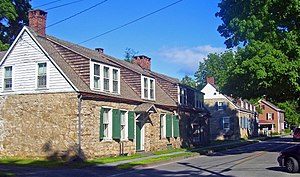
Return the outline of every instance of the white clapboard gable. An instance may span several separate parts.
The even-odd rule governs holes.
[[[48,57],[46,56],[45,52],[42,48],[30,33],[30,32],[25,26],[21,31],[15,42],[12,45],[2,60],[0,64],[0,91],[1,95],[10,94],[37,93],[44,93],[67,92],[71,92],[75,91],[75,88],[65,75],[60,70],[56,64]],[[38,63],[42,63],[47,62],[47,88],[43,89],[37,89],[37,67]],[[12,79],[13,83],[12,91],[4,91],[4,67],[12,66],[13,70],[12,75],[13,75]]]

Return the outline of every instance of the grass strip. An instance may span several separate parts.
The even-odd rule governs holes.
[[[153,155],[159,155],[166,154],[170,153],[177,152],[185,151],[187,149],[179,148],[178,149],[166,150],[152,152]]]
[[[100,164],[102,164],[111,163],[121,161],[133,159],[145,157],[144,155],[139,154],[135,154],[131,156],[120,156],[114,157],[102,158],[90,160],[89,160],[85,162],[93,165]]]
[[[4,172],[0,172],[0,177],[14,177],[17,176],[13,173]]]
[[[126,169],[131,168],[138,165],[144,165],[157,162],[160,161],[170,160],[171,159],[184,156],[190,156],[195,153],[192,152],[185,152],[183,153],[171,155],[169,155],[153,158],[147,159],[139,161],[132,162],[123,164],[121,164],[115,167],[122,169]]]

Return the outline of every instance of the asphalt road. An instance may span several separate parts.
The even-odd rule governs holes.
[[[251,145],[241,147],[218,153],[207,155],[209,156],[201,156],[191,159],[184,160],[149,168],[136,170],[113,175],[110,176],[141,176],[145,177],[162,176],[206,176],[241,177],[271,177],[300,176],[300,173],[296,174],[290,174],[285,172],[283,168],[279,167],[277,162],[278,152],[286,147],[294,145],[296,143],[291,142],[291,138],[283,138],[281,139],[271,140]]]
[[[282,139],[271,140],[241,147],[209,155],[203,155],[179,161],[175,161],[171,163],[145,168],[126,170],[122,170],[111,168],[106,168],[92,167],[81,169],[54,169],[32,168],[14,167],[0,166],[0,171],[13,171],[19,176],[31,176],[36,177],[40,176],[47,177],[90,177],[107,176],[111,177],[118,176],[124,176],[131,177],[140,176],[144,177],[163,176],[167,177],[176,176],[212,176],[235,177],[271,177],[300,176],[300,173],[296,174],[290,174],[286,172],[282,168],[278,166],[277,160],[278,152],[286,147],[294,145],[290,138],[280,138]]]

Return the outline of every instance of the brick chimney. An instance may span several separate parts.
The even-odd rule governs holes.
[[[46,26],[47,12],[44,11],[39,9],[35,9],[37,10],[32,10],[28,12],[29,26],[30,27],[38,34],[44,36],[45,36],[46,33],[45,32]]]
[[[144,69],[149,70],[151,69],[151,58],[148,57],[144,55],[139,55],[141,56],[135,56],[133,60],[133,63],[140,66],[140,67]]]
[[[208,77],[207,78],[207,83],[210,83],[212,85],[216,84],[214,82],[214,77],[210,76]]]

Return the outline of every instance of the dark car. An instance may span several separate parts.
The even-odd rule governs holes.
[[[300,128],[295,128],[297,129],[294,129],[293,137],[293,141],[299,141],[300,139]]]
[[[287,148],[280,152],[280,154],[277,160],[278,160],[279,165],[283,167],[286,167],[286,170],[291,173],[294,173],[299,172],[300,158],[300,144]]]

